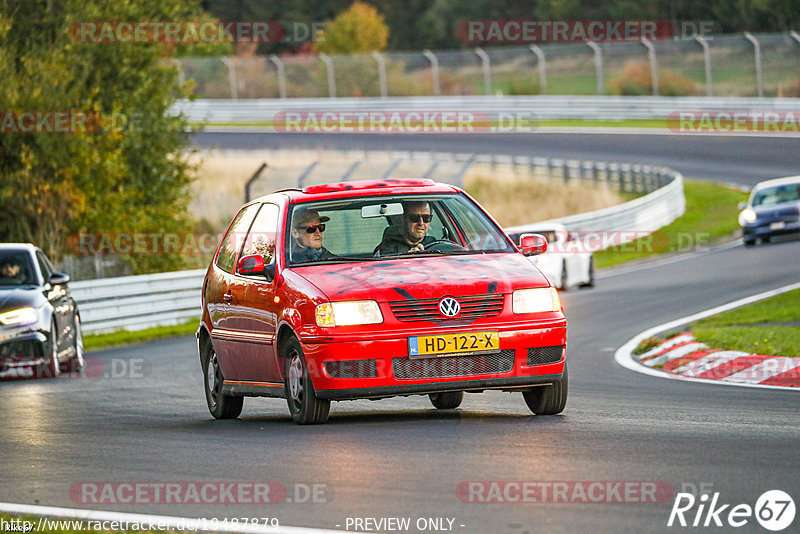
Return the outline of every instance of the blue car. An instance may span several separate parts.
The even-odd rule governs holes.
[[[745,246],[753,246],[759,238],[762,243],[768,243],[773,236],[800,232],[800,176],[795,176],[770,180],[758,183],[752,190],[748,201],[740,204],[739,222],[743,230],[743,241]]]

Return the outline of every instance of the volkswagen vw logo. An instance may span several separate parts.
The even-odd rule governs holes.
[[[451,297],[446,297],[441,299],[438,306],[441,314],[447,317],[453,317],[457,316],[460,312],[460,306],[459,302],[455,299]]]

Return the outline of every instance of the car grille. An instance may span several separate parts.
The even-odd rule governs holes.
[[[462,320],[467,318],[471,319],[498,315],[502,311],[504,298],[504,294],[481,295],[455,297],[461,308],[460,313],[454,317],[445,317],[439,311],[438,306],[440,298],[390,302],[389,305],[396,318],[400,321],[431,321]]]
[[[557,362],[561,360],[564,346],[560,345],[557,346],[529,348],[527,354],[527,365],[530,366]]]
[[[32,360],[43,357],[42,345],[38,341],[32,340],[20,340],[16,341],[12,341],[0,344],[0,359],[7,360],[10,362],[22,362]]]
[[[363,360],[333,361],[324,361],[325,370],[328,375],[333,378],[373,378],[377,377],[377,365],[375,359],[367,359]]]
[[[400,380],[462,376],[508,372],[512,369],[514,362],[514,350],[504,350],[494,354],[471,356],[458,356],[420,359],[411,359],[407,357],[392,358],[392,367],[396,379]]]

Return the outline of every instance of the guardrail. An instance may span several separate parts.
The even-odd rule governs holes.
[[[228,123],[257,124],[278,132],[271,123],[278,113],[294,111],[334,112],[355,111],[365,112],[398,111],[433,112],[445,110],[456,110],[491,119],[495,131],[517,131],[521,129],[518,123],[511,124],[512,119],[532,121],[524,131],[535,130],[537,120],[559,119],[610,120],[639,119],[654,119],[666,121],[670,113],[678,111],[715,111],[796,112],[800,107],[800,98],[678,97],[588,96],[455,96],[449,97],[339,98],[245,99],[240,100],[216,99],[181,100],[171,108],[173,113],[182,113],[192,122],[206,122],[211,125]],[[324,128],[315,130],[324,133]]]
[[[75,282],[70,283],[70,289],[79,307],[83,330],[88,333],[106,332],[123,329],[137,330],[155,326],[177,324],[193,317],[198,317],[201,312],[201,290],[205,269],[121,277]]]
[[[566,183],[573,181],[606,182],[628,191],[652,191],[646,195],[620,205],[592,212],[556,219],[549,222],[560,222],[573,231],[614,232],[617,236],[617,244],[656,230],[683,214],[685,208],[682,175],[666,168],[624,164],[546,159],[481,156],[474,155],[470,161],[478,160],[493,164],[528,165],[537,167],[551,179],[559,179]],[[121,329],[136,330],[155,326],[176,324],[201,314],[201,290],[205,269],[74,282],[69,285],[79,306],[84,332],[97,333]],[[528,227],[524,225],[505,229],[510,232],[524,232]]]

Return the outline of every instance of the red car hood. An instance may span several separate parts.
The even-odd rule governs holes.
[[[393,301],[409,297],[416,299],[437,298],[447,295],[454,296],[477,295],[492,293],[507,293],[518,288],[547,287],[550,282],[520,253],[478,255],[408,258],[386,261],[334,264],[299,267],[293,270],[320,289],[332,300],[360,300]]]

